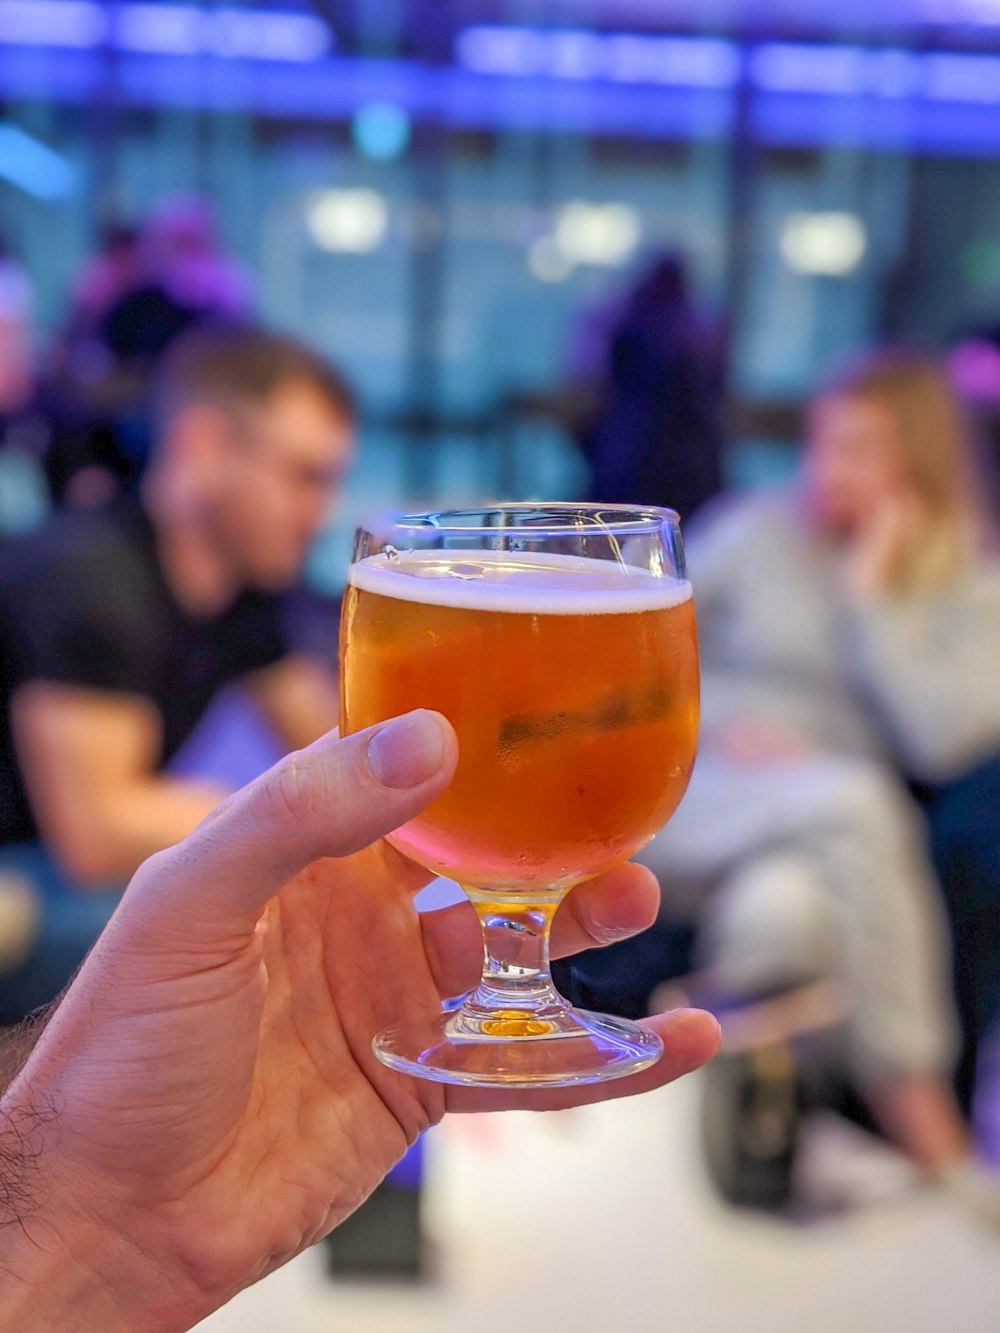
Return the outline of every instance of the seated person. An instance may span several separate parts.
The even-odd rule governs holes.
[[[44,900],[41,933],[29,962],[0,980],[0,1021],[10,1021],[59,991],[113,909],[119,891],[145,857],[184,838],[225,793],[217,785],[164,773],[220,688],[243,681],[286,746],[300,748],[336,724],[339,711],[332,663],[295,651],[290,635],[291,603],[311,541],[325,520],[352,451],[354,409],[351,393],[339,376],[310,351],[286,339],[250,328],[189,334],[167,358],[159,387],[156,450],[139,492],[100,510],[56,515],[43,530],[6,550],[0,569],[0,644],[4,702],[0,739],[0,871],[18,871],[36,884]]]
[[[898,774],[940,785],[1000,751],[1000,698],[995,679],[1000,656],[1000,563],[996,530],[976,478],[971,431],[940,367],[919,355],[886,351],[869,357],[826,388],[811,407],[803,482],[790,492],[720,500],[690,534],[689,552],[703,649],[704,721],[701,755],[687,798],[671,823],[643,855],[678,906],[684,896],[699,921],[702,959],[719,992],[744,996],[832,971],[850,1002],[846,1055],[855,1081],[884,1130],[929,1173],[953,1183],[1000,1222],[1000,1183],[972,1165],[971,1149],[950,1081],[958,1043],[949,973],[947,925],[916,804]]]

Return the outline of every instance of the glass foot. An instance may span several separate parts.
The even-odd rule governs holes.
[[[655,1064],[664,1050],[657,1035],[631,1021],[561,1006],[538,1011],[499,1010],[473,1012],[466,1005],[429,1023],[396,1026],[381,1033],[373,1040],[373,1051],[381,1062],[392,1069],[432,1081],[470,1086],[555,1087],[602,1082],[634,1074]]]

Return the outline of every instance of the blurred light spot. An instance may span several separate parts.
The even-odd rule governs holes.
[[[886,49],[869,53],[869,81],[871,89],[878,96],[889,98],[901,98],[913,95],[919,91],[922,74],[920,58],[910,52],[896,49]]]
[[[594,204],[575,200],[559,210],[554,236],[559,248],[570,263],[612,267],[624,264],[632,257],[641,237],[641,226],[637,212],[628,205],[614,203]]]
[[[394,103],[378,102],[361,107],[355,115],[352,126],[352,137],[357,148],[365,156],[376,161],[390,161],[402,155],[408,147],[411,136],[411,122],[405,111]]]
[[[192,5],[154,4],[133,4],[121,8],[117,16],[116,39],[119,46],[127,50],[166,54],[191,55],[200,53],[202,49],[203,13]]]
[[[317,60],[329,52],[333,43],[329,28],[317,16],[292,12],[227,8],[208,11],[194,4],[121,3],[111,7],[91,0],[0,0],[0,44],[95,48],[110,40],[121,50],[181,56],[209,55],[300,62]]]
[[[659,38],[620,35],[608,38],[610,77],[621,82],[635,82],[713,88],[733,87],[740,77],[741,59],[737,46],[732,42],[720,39],[667,37]]]
[[[320,18],[306,14],[230,9],[204,14],[205,46],[209,53],[222,57],[263,59],[290,62],[310,62],[328,55],[333,44],[331,31]]]
[[[606,56],[606,47],[604,41],[594,33],[583,31],[569,31],[559,34],[552,34],[549,39],[548,60],[549,72],[556,78],[583,80],[592,80],[603,73]]]
[[[528,265],[531,272],[539,281],[550,283],[563,281],[570,277],[574,270],[574,264],[568,258],[556,239],[550,236],[544,236],[535,240],[530,247],[528,255]]]
[[[298,62],[315,60],[327,54],[331,45],[330,31],[321,20],[312,15],[262,10],[248,11],[230,8],[207,11],[191,4],[132,3],[121,5],[117,11],[116,44],[122,49],[142,52],[179,55],[212,55],[227,58],[254,58]]]
[[[511,27],[473,26],[458,33],[455,42],[455,59],[458,64],[479,73],[530,76],[544,72],[547,62],[547,45],[544,34],[530,29]]]
[[[956,55],[944,53],[934,53],[925,57],[926,75],[925,95],[933,99],[965,102],[1000,103],[1000,57],[981,55]]]
[[[103,6],[90,0],[0,0],[0,43],[87,48],[98,46],[107,38],[108,16]]]
[[[845,276],[856,270],[867,250],[867,233],[862,220],[854,214],[843,212],[819,212],[815,213],[793,213],[785,219],[780,240],[780,252],[789,268],[800,273],[825,276]]]
[[[478,73],[518,77],[541,76],[566,80],[610,79],[625,83],[647,83],[714,88],[733,87],[740,75],[740,53],[735,43],[717,38],[669,37],[621,33],[598,33],[574,29],[536,29],[504,25],[473,25],[459,32],[454,45],[456,63]]]
[[[19,127],[9,123],[0,123],[0,177],[36,198],[43,200],[54,200],[69,194],[74,182],[74,173],[69,163],[51,148]]]
[[[764,90],[783,92],[803,92],[849,96],[863,93],[866,89],[867,71],[866,67],[867,53],[859,47],[833,46],[781,43],[763,43],[752,53],[750,69],[753,83]]]
[[[388,211],[385,199],[377,192],[364,189],[336,189],[325,191],[314,197],[307,208],[306,221],[312,238],[319,247],[331,252],[362,254],[374,252],[384,241],[388,228]]]

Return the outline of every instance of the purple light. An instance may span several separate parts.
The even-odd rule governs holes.
[[[108,26],[107,14],[102,6],[89,0],[0,0],[0,42],[21,45],[38,45],[90,49],[106,41]]]
[[[752,52],[750,68],[752,81],[758,88],[778,92],[803,92],[842,96],[854,96],[867,91],[866,51],[857,47],[812,46],[803,44],[764,43]]]
[[[272,11],[247,11],[235,9],[203,10],[193,5],[133,3],[120,6],[116,30],[116,43],[121,49],[145,53],[184,55],[211,55],[227,58],[244,58],[302,62],[313,61],[328,54],[331,44],[329,31],[321,20],[312,16]]]
[[[121,7],[116,16],[115,43],[121,50],[176,55],[196,55],[203,51],[203,13],[192,6],[184,5],[136,3]]]
[[[926,82],[924,91],[928,98],[941,101],[992,103],[1000,103],[1000,56],[941,54],[929,54],[925,59]]]
[[[870,49],[853,46],[827,46],[768,42],[756,48],[751,54],[750,77],[756,87],[766,92],[842,97],[911,98],[940,102],[1000,104],[1000,57],[965,53],[938,53],[918,54],[896,49]]]
[[[597,80],[717,89],[732,87],[739,79],[740,53],[734,42],[707,38],[657,37],[634,34],[600,34],[574,29],[545,30],[510,26],[474,25],[459,32],[455,44],[456,64],[476,73],[517,77],[545,77],[561,80],[592,81]]]
[[[604,76],[607,58],[605,45],[596,34],[584,31],[566,31],[556,34],[549,34],[547,41],[548,48],[547,57],[548,71],[556,78],[588,81]]]
[[[329,54],[332,44],[331,34],[323,22],[316,16],[279,11],[227,9],[204,10],[192,4],[121,3],[110,10],[92,0],[0,0],[0,44],[94,49],[111,39],[116,47],[126,52],[181,56],[210,56],[290,62],[312,62]]]
[[[871,91],[878,96],[888,98],[904,98],[919,93],[923,76],[920,58],[909,52],[895,49],[884,49],[869,53],[868,68]]]
[[[225,57],[266,59],[296,62],[311,62],[329,54],[332,47],[332,36],[327,26],[317,17],[270,11],[246,11],[232,9],[206,14],[207,44],[212,53]]]

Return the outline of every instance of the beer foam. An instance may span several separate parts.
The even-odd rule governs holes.
[[[611,561],[551,553],[481,551],[428,551],[373,555],[351,565],[347,582],[362,591],[407,601],[452,608],[527,614],[628,614],[672,607],[688,601],[692,594],[688,580],[656,576],[633,566],[622,566]]]

